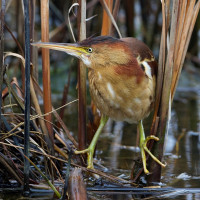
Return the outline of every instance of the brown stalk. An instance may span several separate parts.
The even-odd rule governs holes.
[[[111,31],[111,22],[110,18],[107,13],[105,9],[103,9],[103,17],[102,24],[101,35],[110,35]],[[105,0],[106,1],[104,1],[106,5],[107,3],[108,8],[112,14],[113,2],[113,0]]]
[[[158,67],[159,65],[157,80],[156,94],[155,103],[155,109],[154,113],[153,122],[154,123],[157,117],[161,95],[162,87],[163,86],[162,83],[164,71],[165,60],[166,54],[166,38],[167,32],[166,19],[167,18],[163,17],[163,22],[162,31],[161,40],[159,56],[159,60]],[[162,3],[162,16],[165,16],[165,10],[166,8],[164,3]]]
[[[106,12],[110,19],[118,34],[121,39],[122,37],[122,36],[117,25],[115,20],[108,6],[105,1],[106,0],[100,0],[101,4]]]
[[[169,49],[166,61],[166,63],[164,66],[163,77],[162,82],[163,84],[161,94],[161,100],[159,104],[158,116],[160,117],[160,118],[157,131],[157,135],[160,139],[159,143],[155,143],[154,147],[153,148],[153,154],[161,160],[163,155],[164,139],[165,139],[166,129],[168,119],[169,103],[171,97],[170,94],[172,75],[172,71],[174,63],[174,53],[175,45],[176,27],[177,23],[178,9],[179,1],[174,1],[172,10],[172,14],[171,27],[170,36]],[[150,171],[153,173],[149,176],[148,177],[148,181],[151,182],[155,181],[158,182],[160,181],[161,173],[161,166],[155,162],[150,162]]]
[[[169,49],[167,55],[166,62],[165,59],[164,54],[166,47],[164,44],[164,38],[166,42],[166,31],[162,31],[160,53],[159,60],[159,64],[157,85],[157,89],[156,104],[153,123],[152,125],[153,131],[161,140],[153,146],[153,154],[161,160],[163,156],[164,140],[166,134],[168,130],[168,124],[169,120],[168,115],[170,111],[171,107],[170,101],[172,101],[183,64],[191,36],[197,16],[199,11],[200,5],[200,0],[195,4],[196,0],[184,2],[178,0],[173,2],[172,16],[171,23],[171,27],[169,41]],[[150,162],[150,170],[152,173],[148,178],[148,182],[156,181],[160,181],[161,169],[160,165],[154,162]],[[169,13],[169,0],[167,2],[163,1],[162,4],[162,10],[165,10],[165,13]],[[169,19],[163,12],[163,29],[167,30],[168,26],[166,27],[165,19]],[[159,117],[158,130],[156,132],[155,127],[155,119]]]
[[[180,23],[180,22],[184,22],[185,18],[186,11],[187,1],[183,1],[183,2],[181,0],[180,4],[182,2],[182,5],[180,5],[179,12],[178,27],[179,25],[177,32],[176,48],[175,50],[176,54],[175,56],[177,57],[178,55],[177,56],[178,50],[179,47],[180,49],[181,34],[183,29],[184,23]]]
[[[180,64],[182,57],[182,56],[184,49],[185,44],[188,31],[188,29],[190,25],[192,15],[192,11],[194,6],[195,1],[190,1],[190,2],[186,11],[185,16],[186,14],[185,18],[184,18],[182,23],[184,24],[184,27],[182,31],[181,29],[180,42],[179,48],[177,48],[177,54],[178,56],[175,63],[173,77],[173,83],[174,87],[176,85],[175,83],[177,79],[177,75],[179,70]]]
[[[133,22],[134,18],[134,10],[135,2],[131,0],[125,0],[127,1],[123,1],[124,8],[126,17],[126,24],[127,32],[126,30],[127,36],[133,36],[134,34],[134,26]]]
[[[193,16],[191,20],[191,25],[189,29],[188,36],[187,34],[187,39],[183,54],[181,62],[181,67],[183,64],[184,60],[186,56],[187,51],[191,37],[192,33],[194,29],[195,24],[199,13],[200,7],[200,1],[198,1],[198,4],[197,2],[193,10]]]
[[[171,17],[172,15],[170,7],[171,9],[171,0],[166,0],[166,2],[161,2],[165,4],[165,13],[162,13],[164,18],[165,15],[166,21],[166,34],[168,33],[171,21]],[[170,44],[166,44],[166,50],[168,50],[168,45]],[[167,39],[167,35],[166,36],[166,41]]]
[[[86,187],[83,179],[82,172],[83,171],[79,168],[74,168],[72,172],[70,174],[69,181],[68,185],[69,183],[68,191],[69,199],[78,200],[85,200],[89,199],[87,197]]]
[[[79,150],[85,149],[86,145],[86,76],[86,69],[81,61],[80,63],[79,61],[78,72],[78,96],[79,100],[78,107],[78,138]],[[86,16],[86,0],[79,0],[78,22],[78,40],[80,41],[85,39],[86,37],[86,20],[85,22]]]
[[[172,88],[171,90],[173,99],[175,92],[180,75],[183,65],[187,51],[190,40],[194,27],[199,11],[200,7],[200,1],[197,2],[195,6],[195,0],[193,1],[189,1],[190,3],[188,6],[187,12],[186,15],[182,33],[180,35],[180,46],[177,50],[176,54],[179,55],[178,58],[175,63],[173,76],[172,81]]]
[[[44,109],[44,113],[48,113],[51,112],[52,108],[51,97],[51,91],[50,72],[50,65],[49,50],[44,48],[42,48],[42,61],[43,81],[43,88],[44,96],[43,94]],[[42,0],[40,4],[41,6],[41,41],[44,42],[49,42],[49,1],[47,0]],[[50,114],[46,116],[45,115],[46,124],[50,139],[51,139],[52,144],[54,144],[54,140],[52,124],[47,122],[50,122],[52,121],[52,115]]]

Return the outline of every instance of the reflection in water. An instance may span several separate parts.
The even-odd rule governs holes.
[[[118,157],[120,152],[120,148],[119,147],[121,144],[123,133],[123,129],[124,123],[122,122],[115,122],[113,133],[114,137],[110,146],[110,150],[109,154],[111,155],[112,159],[111,161],[110,159],[110,166],[111,168],[115,168],[115,169],[119,167],[118,160],[119,162]]]
[[[198,179],[200,175],[199,168],[200,168],[199,157],[200,149],[198,148],[199,142],[199,134],[197,126],[199,120],[198,116],[200,111],[199,108],[199,95],[195,94],[192,95],[187,93],[181,93],[181,101],[175,101],[173,108],[176,114],[177,122],[177,127],[176,129],[172,129],[174,136],[177,140],[180,138],[180,134],[186,130],[186,132],[183,136],[179,141],[179,147],[178,152],[175,151],[175,149],[171,151],[172,155],[177,153],[177,157],[175,156],[169,156],[167,160],[168,166],[163,171],[163,181],[168,185],[176,187],[199,187]],[[171,123],[173,128],[175,127],[176,120],[172,120]],[[180,174],[183,174],[186,173],[186,176],[180,176]],[[187,98],[183,96],[187,94]],[[171,177],[169,181],[167,177]],[[197,134],[190,134],[195,132]]]

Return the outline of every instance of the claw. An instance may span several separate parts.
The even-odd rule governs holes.
[[[103,115],[102,115],[101,119],[100,124],[92,140],[92,141],[87,149],[82,150],[78,151],[75,151],[75,154],[82,154],[87,153],[87,168],[92,169],[94,169],[93,162],[93,157],[96,144],[100,134],[103,129],[103,128],[108,120],[108,117]]]
[[[78,154],[82,154],[87,153],[87,168],[90,169],[94,169],[93,162],[93,158],[94,150],[89,147],[89,148],[79,151],[76,151],[73,153]]]
[[[159,138],[153,135],[151,135],[147,137],[144,142],[142,146],[143,146],[144,150],[152,157],[152,159],[163,167],[166,167],[166,164],[164,164],[160,161],[151,153],[147,147],[148,146],[146,146],[148,141],[154,139],[152,140],[159,141]]]
[[[73,153],[77,154],[83,154],[89,152],[89,149],[88,148],[83,150],[78,151],[78,150]]]
[[[144,171],[145,174],[149,174],[149,171],[147,170],[146,163],[146,158],[145,151],[150,155],[152,159],[163,167],[167,166],[165,165],[167,164],[164,164],[155,157],[146,146],[148,141],[151,140],[159,141],[159,138],[153,135],[149,136],[145,139],[144,129],[143,128],[142,121],[140,121],[139,124],[140,140],[140,144],[142,159]]]

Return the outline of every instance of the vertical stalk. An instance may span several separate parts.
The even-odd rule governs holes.
[[[117,32],[120,38],[122,38],[122,36],[117,25],[112,13],[112,7],[114,6],[110,4],[114,2],[113,1],[109,1],[110,7],[110,9],[108,6],[105,0],[100,0],[101,4],[109,17],[109,19],[107,19],[107,17],[105,14],[105,19],[102,20],[110,20],[111,20],[111,21]],[[102,35],[105,35],[109,34],[110,36],[111,32],[111,23],[105,23],[103,22],[102,26],[103,32],[102,30]],[[103,27],[108,27],[108,29],[107,29]],[[118,3],[117,1],[116,3]]]
[[[154,123],[157,118],[159,119],[157,130],[154,127],[152,132],[157,134],[161,141],[155,143],[153,147],[153,153],[160,161],[163,157],[164,143],[165,136],[167,136],[170,117],[171,105],[175,91],[177,85],[188,46],[200,7],[200,0],[187,0],[187,10],[186,7],[186,3],[179,0],[176,1],[173,1],[172,16],[170,29],[169,44],[169,51],[168,49],[166,60],[164,60],[164,55],[160,54],[165,52],[164,38],[166,39],[166,32],[168,31],[162,33],[162,37],[161,48],[164,48],[160,52],[158,75],[157,88],[156,107],[154,115]],[[148,181],[151,185],[151,182],[159,182],[161,175],[161,167],[157,163],[149,161],[151,174],[148,177]],[[170,0],[162,1],[162,7],[165,7],[165,13],[163,13],[163,18],[167,20],[169,15],[170,5]],[[169,26],[168,27],[169,22],[164,23],[163,19],[163,27],[167,30]]]
[[[128,37],[129,35],[129,37],[132,36],[133,38],[134,34],[134,22],[133,24],[134,16],[134,10],[135,2],[131,0],[125,0],[127,1],[123,1],[125,11],[126,17],[126,25],[127,29],[126,33]]]
[[[172,73],[174,62],[173,54],[174,52],[175,45],[175,41],[177,22],[178,8],[179,2],[174,0],[173,4],[172,13],[171,27],[170,36],[170,40],[169,49],[165,65],[164,66],[162,85],[162,89],[160,102],[160,106],[158,112],[158,116],[160,117],[158,125],[157,134],[160,140],[159,142],[154,144],[153,150],[153,154],[160,160],[162,160],[164,148],[164,142],[167,131],[168,113],[169,109],[172,109],[168,106],[172,106],[169,103],[171,98],[171,94],[170,92],[172,77]],[[150,162],[150,171],[153,173],[147,177],[149,182],[155,181],[153,182],[159,182],[161,177],[161,167],[158,163],[151,161]]]
[[[111,22],[110,18],[107,13],[105,9],[103,9],[103,19],[102,24],[101,35],[110,35],[111,33]],[[113,1],[114,0],[105,0],[105,2],[107,5],[111,13],[112,13]]]
[[[30,42],[29,15],[29,2],[28,0],[24,0],[24,7],[25,27],[25,114],[24,140],[24,153],[27,158],[29,158],[29,150],[30,142],[29,144],[30,118]],[[24,193],[27,194],[29,193],[29,172],[30,164],[28,160],[24,158]]]
[[[4,47],[4,23],[5,7],[5,0],[1,0],[0,3],[0,128],[1,126],[1,114],[2,98],[2,92],[3,76],[4,61],[3,57]]]
[[[83,65],[83,64],[79,62],[78,73],[78,94],[79,102],[78,106],[79,110],[78,116],[79,120],[78,125],[78,134],[79,150],[85,149],[86,141],[86,76],[86,69]],[[84,40],[86,37],[86,20],[85,22],[86,16],[86,0],[79,0],[79,4],[78,21],[78,36],[79,41]]]
[[[43,81],[43,90],[44,96],[43,94],[44,109],[44,113],[47,113],[52,111],[51,94],[51,90],[50,71],[50,66],[49,49],[42,48],[42,61]],[[40,6],[41,4],[41,41],[44,42],[49,42],[49,0],[42,0]],[[47,129],[49,133],[50,141],[51,139],[52,144],[54,144],[54,142],[53,131],[51,122],[52,120],[52,116],[53,115],[49,114],[45,116],[45,117]]]

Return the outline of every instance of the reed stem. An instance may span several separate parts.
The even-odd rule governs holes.
[[[25,21],[25,117],[24,122],[25,120],[24,135],[24,153],[27,158],[29,158],[29,152],[30,144],[29,140],[30,134],[30,33],[29,14],[29,2],[28,0],[24,0],[24,9],[25,17],[24,15]],[[30,164],[27,159],[24,159],[24,194],[27,195],[29,194],[29,174]]]
[[[51,94],[51,89],[50,70],[50,63],[49,50],[44,48],[42,48],[42,61],[43,81],[43,90],[44,96],[43,94],[44,109],[44,113],[49,113],[52,111]],[[42,0],[41,3],[41,41],[44,42],[49,42],[49,0]],[[52,143],[52,147],[54,146],[54,140],[52,124],[51,125],[52,120],[52,116],[53,115],[49,114],[45,116],[45,117],[47,129],[48,130],[50,139]],[[52,154],[54,152],[52,148]]]
[[[79,150],[85,149],[86,145],[86,77],[87,79],[86,71],[86,67],[82,64],[84,63],[79,62],[78,71],[78,95],[79,101],[78,106],[79,110],[78,111],[78,134]],[[86,0],[79,0],[79,4],[78,23],[78,31],[79,41],[84,40],[86,37],[86,20],[85,22],[86,16]]]

